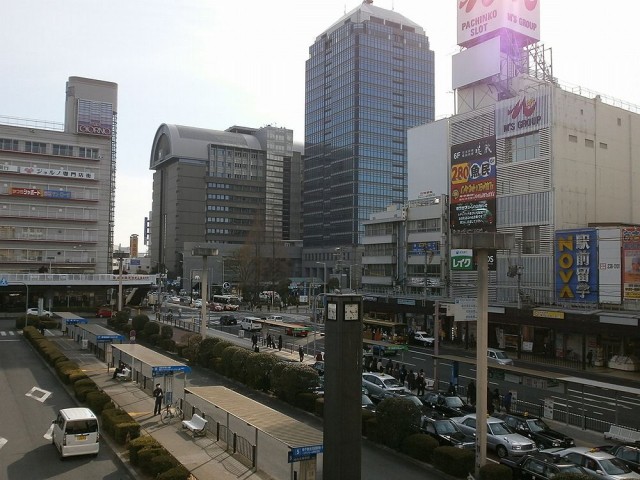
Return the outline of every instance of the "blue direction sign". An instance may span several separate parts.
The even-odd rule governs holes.
[[[294,447],[288,454],[288,462],[290,463],[302,460],[308,460],[312,458],[317,454],[323,452],[323,445],[313,445],[315,446]]]
[[[6,279],[5,278],[1,278],[0,281],[0,286],[8,286],[8,283]]]

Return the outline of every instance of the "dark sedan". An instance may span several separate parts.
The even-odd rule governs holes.
[[[513,480],[546,480],[551,479],[560,474],[570,474],[587,475],[586,471],[579,466],[567,461],[554,461],[551,457],[540,454],[538,455],[526,455],[519,459],[507,458],[501,458],[500,463],[511,468],[513,472]]]
[[[513,431],[529,438],[533,440],[539,449],[544,449],[558,447],[568,448],[576,445],[574,439],[558,431],[552,429],[541,419],[537,417],[525,414],[505,413],[495,413],[494,416],[503,420]]]
[[[459,396],[453,395],[447,395],[443,393],[435,392],[428,392],[420,398],[427,409],[429,409],[442,416],[448,417],[463,416],[468,413],[474,413],[476,408],[464,402]]]
[[[435,419],[423,416],[421,420],[421,424],[420,431],[436,439],[441,446],[451,446],[459,448],[475,449],[475,436],[464,434],[454,422],[448,419]]]

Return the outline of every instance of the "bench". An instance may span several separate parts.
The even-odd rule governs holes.
[[[206,435],[206,430],[207,420],[195,413],[190,420],[182,420],[182,427],[187,429],[192,432],[193,436],[195,437],[199,435]]]
[[[604,433],[604,438],[617,441],[629,443],[640,442],[640,432],[630,429],[618,426],[611,425],[609,431]]]
[[[131,370],[127,368],[123,368],[122,372],[116,374],[116,379],[120,381],[127,381],[131,380]]]

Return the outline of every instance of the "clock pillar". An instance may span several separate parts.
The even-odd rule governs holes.
[[[331,479],[344,479],[357,480],[361,479],[362,397],[362,295],[328,295],[325,307],[325,367],[323,477]]]

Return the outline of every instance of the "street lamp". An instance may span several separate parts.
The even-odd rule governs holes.
[[[118,299],[118,312],[122,311],[122,286],[123,288],[122,281],[123,259],[126,254],[123,252],[115,252],[114,256],[115,255],[119,262],[119,271],[118,280],[119,284]]]
[[[318,262],[317,260],[316,264],[319,264],[323,266],[323,305],[324,307],[324,302],[326,298],[327,290],[327,274],[326,276],[327,271],[326,266],[327,268],[326,262]]]
[[[218,249],[207,247],[201,247],[197,246],[191,252],[192,256],[200,256],[203,258],[202,279],[201,287],[200,289],[202,302],[201,309],[201,323],[200,327],[202,339],[206,339],[206,332],[207,324],[206,326],[208,302],[208,287],[207,283],[208,279],[208,256],[218,256]]]

